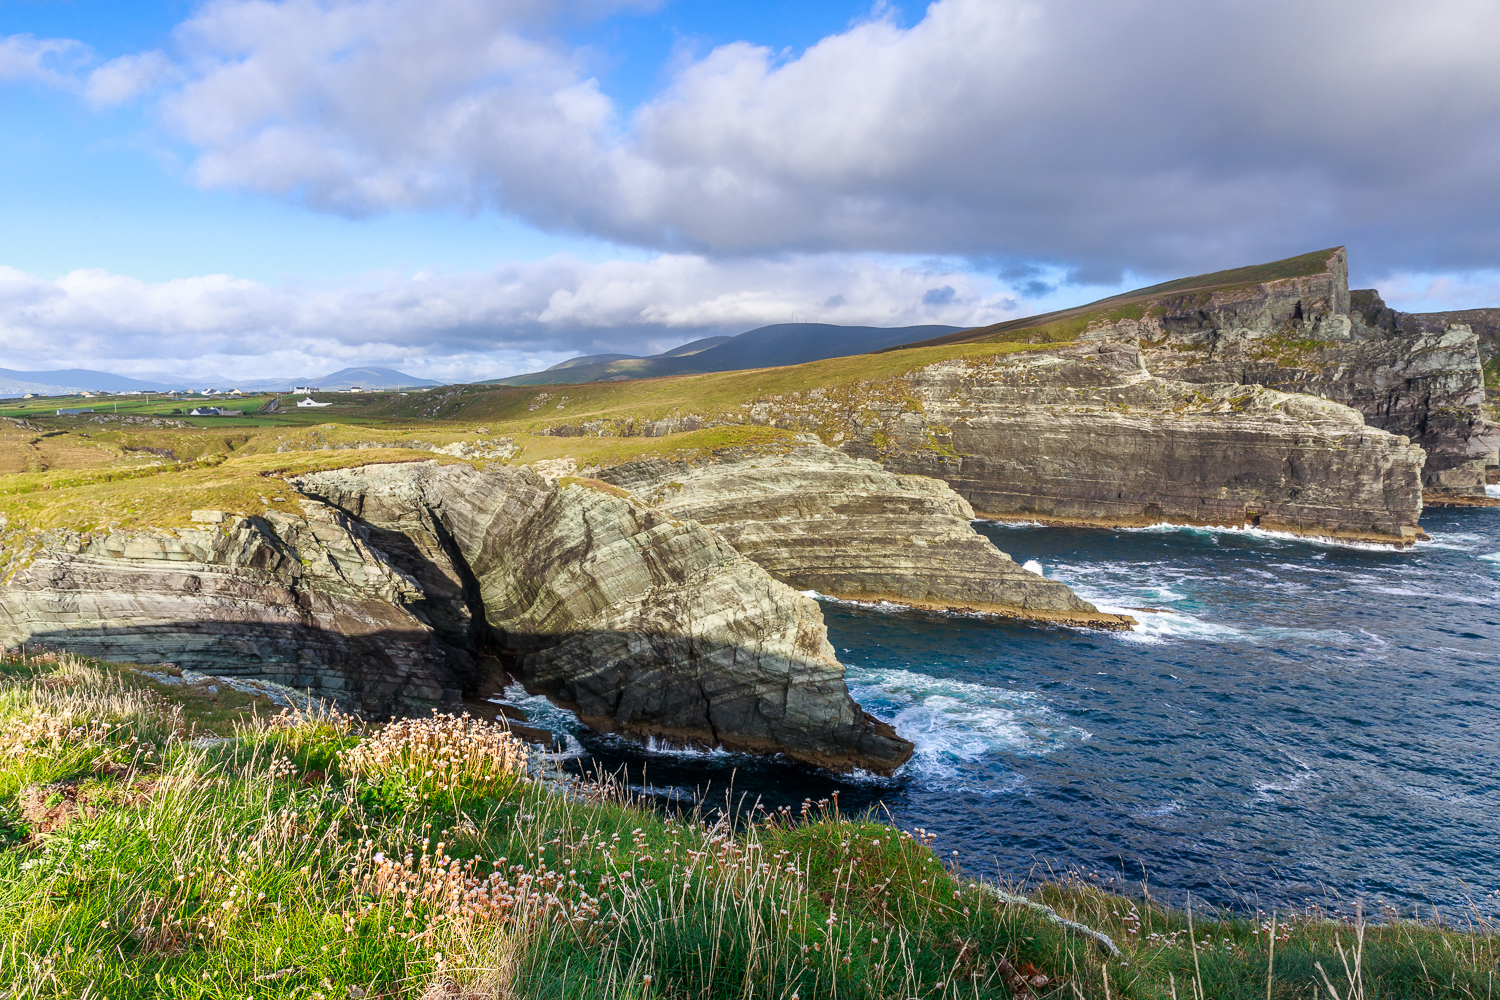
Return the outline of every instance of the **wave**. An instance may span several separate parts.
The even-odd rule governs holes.
[[[1222,536],[1237,536],[1256,540],[1311,545],[1325,548],[1380,552],[1389,552],[1397,547],[1393,544],[1357,541],[1318,535],[1307,535],[1261,528],[1249,525],[1231,526],[1184,525],[1167,522],[1161,522],[1143,526],[1101,526],[1090,529],[1081,529],[1136,534],[1179,534],[1204,538],[1217,545]],[[1057,527],[1034,521],[1019,521],[976,519],[971,523],[988,525],[1003,529],[1022,530]]]
[[[850,667],[845,674],[851,693],[863,708],[889,724],[917,746],[913,758],[902,771],[925,778],[954,779],[963,765],[996,753],[1039,756],[1085,740],[1093,735],[1059,717],[1036,693],[932,676],[905,669]]]
[[[1500,499],[1500,484],[1490,484],[1485,486],[1485,492],[1487,497],[1491,498]]]

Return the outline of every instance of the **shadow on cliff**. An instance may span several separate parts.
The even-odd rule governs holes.
[[[732,680],[733,664],[759,662],[760,650],[730,646],[707,648],[687,635],[596,631],[542,636],[485,632],[486,648],[471,651],[450,645],[429,629],[342,632],[300,625],[195,620],[106,629],[56,629],[32,633],[26,645],[66,650],[112,662],[150,665],[164,662],[203,674],[269,681],[337,703],[373,719],[424,714],[432,710],[462,711],[464,700],[508,677],[577,715],[582,724],[595,731],[686,746],[717,747],[760,755],[784,754],[802,763],[842,772],[858,768],[885,775],[906,761],[914,748],[888,725],[860,711],[840,677],[801,681],[791,673]]]

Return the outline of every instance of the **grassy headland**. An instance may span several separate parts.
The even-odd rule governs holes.
[[[242,403],[246,416],[186,418],[169,415],[167,403],[126,396],[117,415],[112,399],[21,401],[0,408],[0,527],[63,528],[85,531],[119,528],[174,527],[188,523],[190,510],[209,507],[254,515],[277,505],[278,476],[384,461],[502,461],[517,465],[569,456],[582,465],[623,461],[649,454],[699,454],[720,447],[785,444],[791,434],[762,426],[719,426],[654,438],[605,436],[561,437],[544,433],[560,424],[654,420],[691,414],[707,420],[731,414],[737,420],[756,401],[817,390],[851,398],[885,391],[893,380],[921,366],[948,359],[980,359],[1039,346],[1007,343],[958,345],[833,359],[788,367],[610,383],[557,386],[450,386],[426,391],[320,395],[331,406],[300,410],[273,396]],[[96,413],[57,417],[56,409],[86,402]]]
[[[545,776],[520,743],[492,724],[445,717],[376,727],[332,714],[275,715],[217,681],[55,655],[0,660],[0,994],[9,997],[146,998],[728,998],[1131,998],[1492,997],[1500,941],[1482,920],[1461,928],[1395,921],[1364,927],[1303,914],[1186,914],[1069,879],[1016,896],[954,867],[928,835],[842,814],[828,801],[736,821],[652,810],[609,782],[561,784]],[[1065,927],[1042,908],[1110,938],[1120,954],[1111,957],[1087,931]]]

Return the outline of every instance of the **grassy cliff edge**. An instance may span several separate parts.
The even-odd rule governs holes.
[[[927,834],[840,814],[834,801],[740,819],[652,810],[610,781],[565,783],[497,725],[448,716],[375,726],[319,711],[271,715],[265,697],[170,669],[97,663],[68,655],[5,655],[0,664],[0,989],[6,997],[398,998],[1001,997],[1491,997],[1500,946],[1494,927],[1476,915],[1462,928],[1390,919],[1368,926],[1300,914],[1186,913],[1070,878],[1022,893],[972,877]]]

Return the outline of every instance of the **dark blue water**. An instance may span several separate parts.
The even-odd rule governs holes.
[[[638,787],[677,801],[756,795],[773,805],[839,793],[845,808],[878,807],[903,827],[925,826],[973,872],[1018,879],[1043,878],[1070,870],[1147,886],[1164,899],[1194,897],[1233,907],[1377,904],[1453,912],[1473,902],[1487,913],[1500,912],[1500,508],[1429,513],[1422,524],[1433,539],[1405,552],[1314,543],[1262,533],[1169,528],[1115,531],[976,524],[1019,562],[1031,561],[1102,607],[1133,612],[1142,626],[1130,634],[1047,628],[824,601],[825,619],[857,700],[918,745],[914,759],[892,779],[835,779],[798,767],[731,755],[646,753],[585,735],[591,764],[630,765]]]

